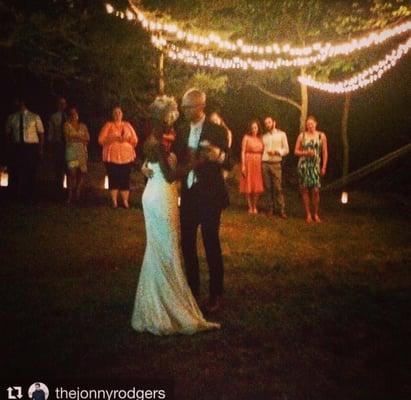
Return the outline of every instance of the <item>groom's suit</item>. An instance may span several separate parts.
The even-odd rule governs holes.
[[[197,227],[201,227],[202,234],[210,276],[210,296],[220,296],[223,292],[223,280],[224,270],[219,235],[221,212],[229,204],[228,195],[222,173],[222,166],[219,162],[204,161],[195,170],[196,182],[188,188],[188,171],[183,178],[182,183],[180,214],[181,226],[181,243],[188,282],[194,295],[198,296],[200,287],[199,266],[197,251]],[[190,134],[190,124],[186,123],[177,128],[177,136],[174,146],[174,150],[180,167],[188,166],[192,151],[198,156],[200,152],[199,148],[190,151],[188,146]],[[228,149],[226,132],[219,126],[205,120],[201,131],[199,143],[206,141],[219,148],[227,154]]]

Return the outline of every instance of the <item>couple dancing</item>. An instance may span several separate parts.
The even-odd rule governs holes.
[[[220,328],[220,324],[206,321],[197,303],[200,290],[199,262],[197,252],[197,230],[200,225],[209,270],[210,282],[210,294],[207,310],[211,313],[217,311],[221,306],[223,290],[223,263],[219,235],[221,211],[228,206],[228,196],[222,174],[222,165],[227,149],[227,138],[223,129],[207,120],[204,112],[206,101],[206,94],[196,89],[190,89],[183,97],[181,107],[187,122],[177,129],[177,135],[174,147],[174,153],[168,154],[162,145],[162,136],[178,118],[177,105],[173,99],[165,96],[158,97],[151,106],[153,130],[144,147],[146,161],[143,167],[143,173],[149,178],[142,197],[147,239],[144,257],[138,284],[131,324],[134,329],[140,332],[147,331],[157,335],[165,335],[177,333],[190,334],[200,331]],[[181,204],[179,218],[177,180],[181,181]],[[180,252],[180,228],[181,230],[181,244],[186,274],[184,274]]]

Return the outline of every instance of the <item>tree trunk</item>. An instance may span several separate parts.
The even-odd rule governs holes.
[[[305,125],[307,117],[308,111],[308,90],[307,85],[300,83],[301,100],[300,121],[300,132],[303,132],[305,129]],[[305,69],[301,67],[301,76],[305,76]]]
[[[159,73],[159,93],[160,95],[164,95],[165,91],[164,69],[164,53],[162,50],[159,55],[159,61],[158,65]]]
[[[342,169],[342,176],[344,181],[349,172],[349,152],[348,129],[348,117],[350,108],[351,100],[351,93],[346,93],[344,103],[341,124],[341,135],[343,152]]]

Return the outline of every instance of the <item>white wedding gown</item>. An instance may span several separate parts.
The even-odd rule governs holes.
[[[158,163],[148,163],[148,167],[153,170],[153,177],[148,180],[142,198],[147,238],[146,247],[138,284],[131,324],[134,329],[140,332],[147,331],[157,335],[167,335],[176,333],[191,334],[200,331],[220,328],[219,324],[211,322],[205,320],[188,285],[182,266],[179,242],[179,222],[178,195],[176,183],[171,184],[166,181]]]

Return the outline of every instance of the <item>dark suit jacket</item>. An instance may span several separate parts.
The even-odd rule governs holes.
[[[35,390],[32,394],[32,399],[35,400],[45,400],[45,392],[41,389],[37,389],[39,390]]]
[[[227,207],[229,203],[228,195],[222,172],[222,165],[215,162],[208,161],[203,163],[195,170],[198,181],[197,185],[200,197],[200,202],[204,207],[211,208],[223,209]],[[206,119],[204,123],[200,138],[200,142],[204,140],[208,141],[213,145],[218,147],[227,154],[228,150],[227,136],[225,131],[222,127],[210,122]],[[189,153],[188,142],[190,131],[190,123],[182,123],[177,129],[177,135],[173,150],[177,157],[178,166],[183,166],[187,165],[190,155]],[[185,175],[182,181],[182,196],[184,201],[184,196],[187,191],[187,175]]]

